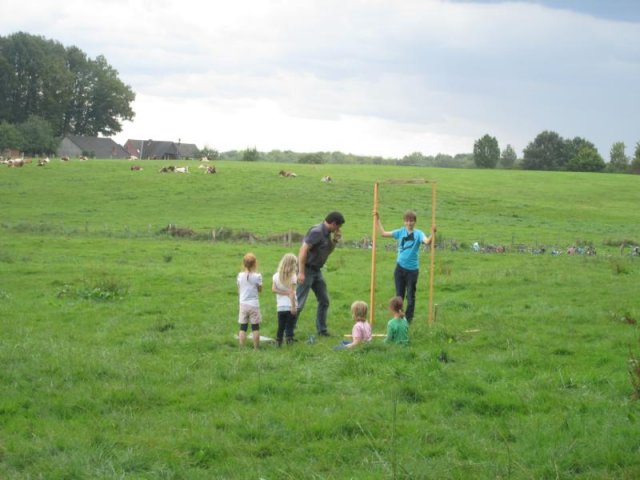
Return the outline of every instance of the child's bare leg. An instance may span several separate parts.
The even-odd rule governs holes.
[[[246,332],[242,330],[240,330],[239,333],[238,338],[239,336],[239,344],[240,346],[244,346],[246,338]]]
[[[253,331],[252,332],[252,337],[254,349],[258,349],[259,347],[260,338],[260,334],[259,330],[255,330]]]

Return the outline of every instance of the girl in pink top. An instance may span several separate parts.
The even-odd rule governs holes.
[[[367,321],[368,305],[363,301],[355,301],[351,306],[351,312],[354,323],[352,330],[352,342],[346,345],[347,348],[352,348],[357,345],[362,343],[371,341],[372,336],[371,327]]]

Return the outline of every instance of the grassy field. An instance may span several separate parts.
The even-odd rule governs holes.
[[[622,175],[429,169],[373,166],[294,165],[298,178],[279,178],[280,164],[217,162],[217,175],[202,175],[190,161],[190,175],[160,174],[157,169],[172,162],[142,162],[143,172],[129,171],[130,161],[55,162],[44,168],[0,169],[0,333],[0,478],[13,479],[225,479],[514,478],[639,479],[640,473],[640,376],[630,368],[640,353],[638,286],[640,282],[640,259],[620,250],[620,243],[640,244],[640,212],[637,207],[638,177]],[[435,283],[436,323],[427,325],[428,256],[425,252],[410,347],[394,348],[378,341],[352,352],[334,352],[339,336],[350,331],[349,305],[356,299],[369,300],[370,250],[356,246],[370,236],[373,182],[393,178],[425,178],[437,182],[439,247],[436,251]],[[325,269],[331,296],[329,327],[336,336],[309,345],[304,340],[314,333],[313,296],[298,325],[299,342],[289,348],[237,348],[237,294],[234,281],[244,252],[256,252],[262,273],[269,279],[284,252],[297,252],[298,236],[334,208],[345,213],[344,246],[333,253]],[[418,210],[418,226],[429,229],[431,206],[430,185],[381,185],[380,210],[386,229],[398,227],[406,207]],[[392,296],[394,252],[380,239],[377,261],[375,332],[382,333],[388,317],[384,303]],[[275,299],[267,287],[261,296],[264,336],[276,335]],[[506,246],[506,254],[476,253],[470,248],[473,243]],[[594,246],[596,256],[564,254],[570,245]],[[186,236],[162,232],[170,223]],[[319,182],[323,175],[333,176],[332,185]],[[295,240],[288,246],[282,238],[291,233]]]

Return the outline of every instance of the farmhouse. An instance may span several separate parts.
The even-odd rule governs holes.
[[[124,145],[128,157],[136,157],[140,159],[191,159],[196,157],[198,150],[196,144],[191,144],[178,142],[146,140],[141,140],[129,139]]]
[[[71,158],[85,156],[104,159],[123,159],[129,156],[123,147],[110,138],[81,136],[68,134],[63,137],[56,151],[57,157],[67,157]]]

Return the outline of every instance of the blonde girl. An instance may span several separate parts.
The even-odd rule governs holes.
[[[239,319],[240,329],[238,337],[240,346],[245,344],[248,325],[251,324],[252,336],[254,349],[258,349],[260,340],[260,324],[262,319],[260,310],[259,295],[262,289],[262,275],[257,272],[257,261],[256,256],[252,253],[248,253],[244,256],[242,266],[243,270],[237,274],[237,282],[239,297]]]
[[[297,308],[296,291],[298,264],[296,256],[291,253],[287,253],[281,259],[278,266],[277,271],[272,278],[272,292],[276,294],[278,325],[276,340],[277,346],[281,346],[285,335],[287,344],[292,344],[294,340],[294,333],[296,322]]]
[[[372,336],[371,327],[367,320],[368,306],[366,302],[362,301],[354,301],[351,306],[351,313],[354,324],[352,331],[352,342],[346,345],[348,348],[352,348],[357,345],[362,343],[371,341]]]

